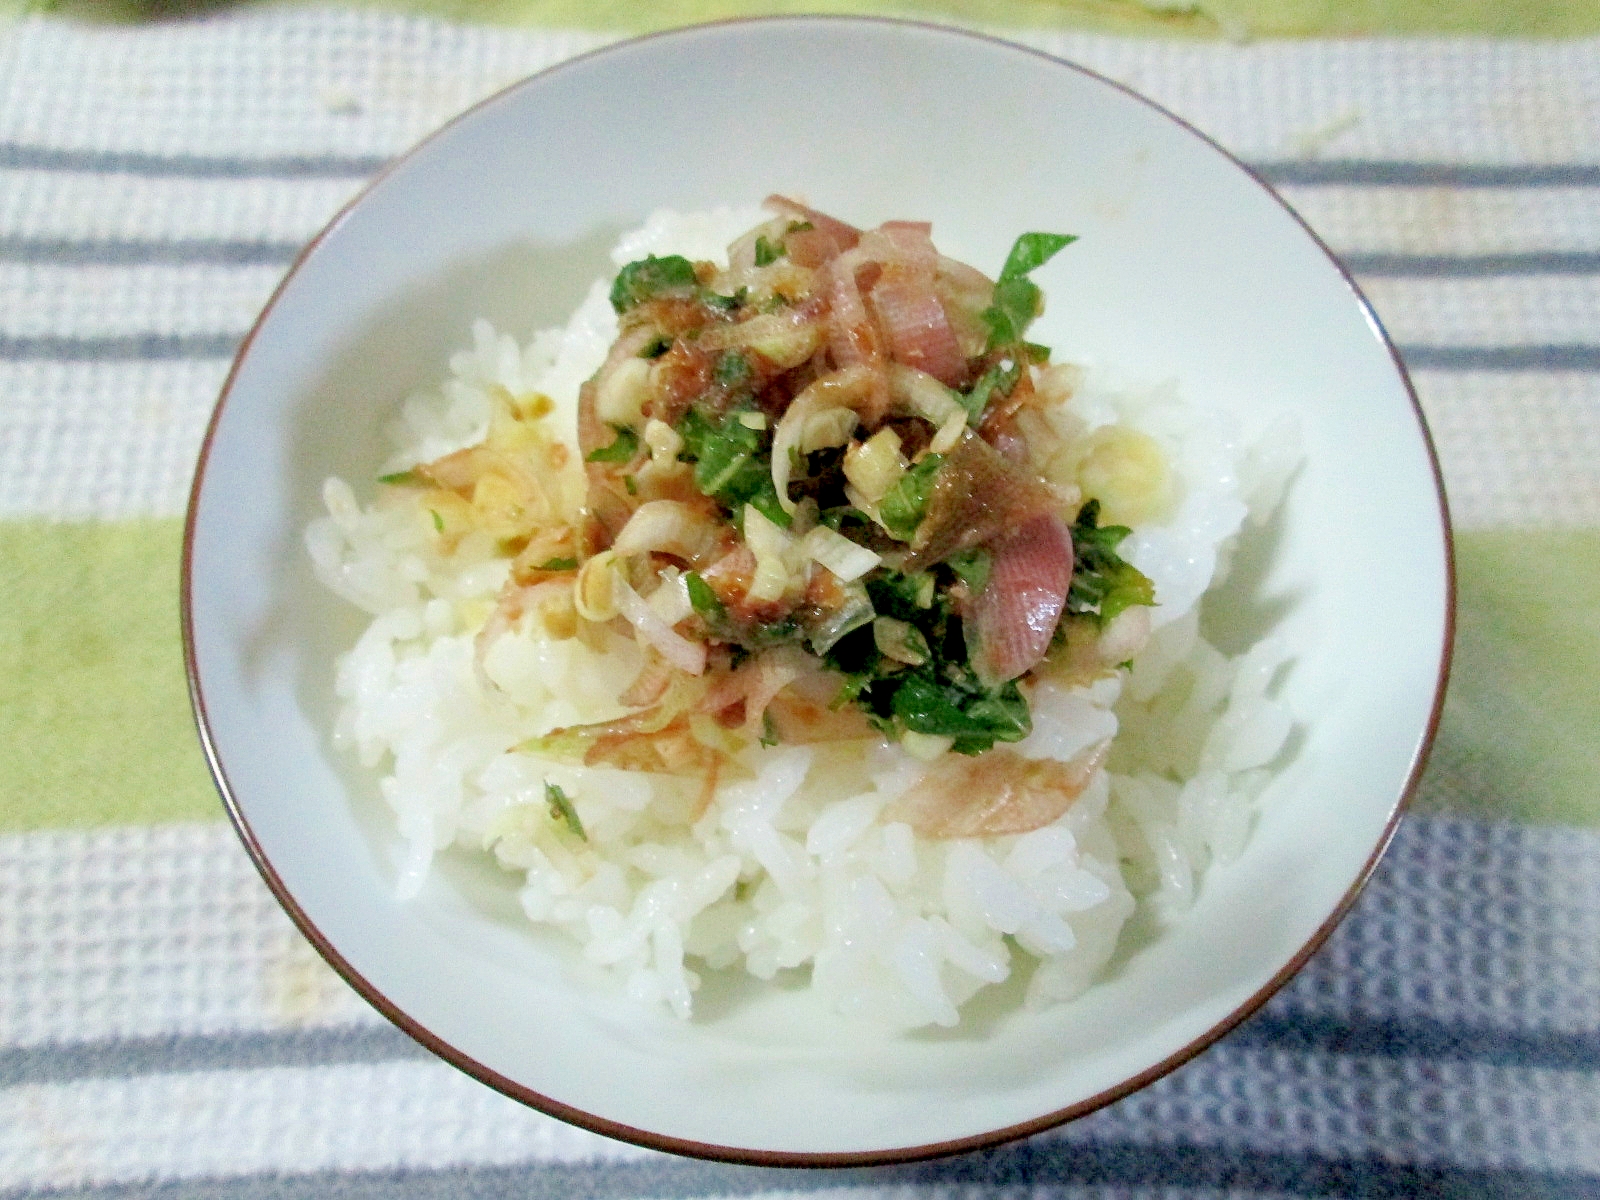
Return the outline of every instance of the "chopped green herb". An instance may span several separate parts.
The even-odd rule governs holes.
[[[1059,251],[1077,239],[1074,235],[1033,232],[1022,234],[1016,239],[998,278],[1002,281],[1025,276],[1046,263]]]
[[[819,515],[819,522],[836,531],[841,531],[847,524],[866,528],[872,525],[871,519],[865,513],[851,505],[840,505],[823,510]]]
[[[984,373],[967,393],[958,397],[968,413],[968,424],[974,427],[979,425],[991,400],[997,396],[1008,396],[1020,378],[1021,366],[1014,362],[1009,365],[999,364],[991,367]]]
[[[631,474],[625,474],[623,477],[623,483],[627,493],[631,496],[637,495],[638,489],[635,477]]]
[[[725,312],[729,312],[742,306],[748,297],[748,288],[742,286],[734,294],[726,296],[707,290],[700,293],[701,300],[709,307],[715,308]]]
[[[971,754],[990,748],[996,741],[1018,742],[1032,730],[1027,703],[1013,681],[993,691],[964,686],[956,681],[939,679],[929,668],[920,668],[905,674],[894,688],[891,703],[892,714],[903,727],[918,733],[952,737],[956,751]]]
[[[783,510],[770,476],[770,431],[750,428],[740,417],[755,410],[744,408],[731,410],[715,422],[696,409],[689,410],[675,428],[686,444],[679,456],[695,463],[694,482],[700,492],[721,502],[737,518],[747,502],[764,515],[785,529],[792,523],[791,515]]]
[[[377,482],[390,486],[422,486],[426,483],[414,470],[410,469],[377,476]]]
[[[736,588],[721,595],[695,570],[682,575],[699,635],[719,649],[718,663],[735,667],[767,647],[804,645],[841,678],[834,708],[854,706],[886,737],[936,737],[958,753],[972,754],[1025,737],[1032,730],[1028,702],[1014,680],[988,687],[972,669],[962,615],[968,598],[991,586],[995,556],[983,545],[947,556],[926,571],[900,571],[901,555],[924,523],[945,456],[924,451],[865,512],[848,503],[845,447],[790,451],[789,478],[800,517],[785,512],[772,481],[773,434],[783,415],[782,401],[814,378],[815,366],[780,373],[753,349],[711,349],[731,323],[753,314],[750,288],[737,288],[686,258],[651,256],[622,268],[610,294],[619,315],[662,296],[683,302],[681,313],[651,329],[640,358],[694,350],[707,370],[673,426],[683,442],[678,454],[699,493],[715,502],[714,518],[742,537],[748,504],[784,529],[822,523],[876,554],[877,563],[846,584],[811,587],[812,577],[800,574],[781,598],[746,604]],[[982,317],[989,333],[977,380],[957,397],[973,427],[1014,394],[1030,364],[1049,362],[1050,351],[1025,337],[1043,307],[1042,293],[1029,277],[1075,239],[1062,234],[1025,232],[1011,248]],[[1116,554],[1126,529],[1098,526],[1098,505],[1084,505],[1074,529],[1074,577],[1056,642],[1106,622],[1128,605],[1153,603],[1151,582]],[[627,472],[645,449],[641,434],[619,426],[613,444],[591,451],[588,461],[620,464],[616,473],[631,494],[637,483]],[[812,227],[792,221],[781,234],[779,222],[752,235],[755,265],[768,268],[788,255],[788,238]],[[552,814],[582,836],[570,803],[553,784],[547,788]],[[763,712],[759,725],[763,745],[779,741],[774,715]],[[762,312],[802,302],[794,296],[762,295]],[[577,560],[552,559],[544,569],[572,569]],[[919,434],[909,450],[927,445]]]
[[[1020,277],[996,283],[993,295],[993,303],[981,314],[990,331],[987,348],[992,351],[1021,341],[1023,333],[1042,310],[1042,294],[1039,288],[1028,279]]]
[[[840,691],[829,705],[830,709],[836,711],[857,700],[865,689],[872,681],[872,676],[865,672],[845,675]]]
[[[891,618],[893,623],[875,620],[870,630],[862,629],[845,636],[823,654],[825,663],[845,678],[834,708],[854,703],[888,737],[897,738],[906,731],[952,738],[952,750],[975,755],[1001,741],[1017,741],[1032,729],[1027,702],[1013,682],[987,689],[967,666],[967,649],[961,623],[946,588],[934,592],[931,604],[921,607],[926,580],[935,578],[932,573],[904,574],[884,569],[867,578],[866,589],[881,616]],[[902,631],[905,646],[884,643],[898,623],[910,628]]]
[[[685,573],[684,578],[690,603],[695,612],[708,620],[721,621],[726,618],[726,607],[715,592],[698,572],[690,571]]]
[[[740,351],[731,350],[725,352],[718,357],[713,372],[713,381],[718,387],[730,392],[747,390],[755,377],[754,369],[747,356]]]
[[[1091,499],[1082,508],[1072,530],[1075,563],[1065,611],[1070,614],[1092,614],[1103,625],[1130,606],[1155,604],[1154,588],[1151,580],[1116,554],[1116,547],[1132,532],[1127,526],[1098,526],[1099,501]]]
[[[930,651],[925,635],[914,624],[891,617],[883,616],[875,619],[873,626],[875,646],[882,655],[897,662],[921,667],[930,658]]]
[[[610,445],[593,450],[586,457],[586,462],[626,463],[632,461],[638,451],[639,439],[634,430],[628,427],[612,425],[617,437]]]
[[[760,466],[754,461],[759,442],[759,431],[752,430],[736,417],[697,440],[695,482],[703,493],[713,496],[731,486],[750,465]],[[685,440],[693,445],[689,436],[685,434]]]
[[[886,569],[868,578],[868,593],[877,611],[900,619],[921,620],[923,611],[932,607],[936,594],[936,580],[930,571],[905,574]]]
[[[552,818],[563,822],[574,835],[587,842],[587,836],[573,804],[560,787],[552,782],[546,781],[545,786],[546,798]]]
[[[659,257],[652,255],[644,259],[627,264],[619,271],[610,293],[610,302],[619,315],[666,292],[695,290],[698,283],[693,263],[678,255]]]
[[[542,571],[557,572],[576,570],[579,566],[579,560],[574,557],[558,557],[549,560],[533,569]]]
[[[973,595],[980,593],[986,585],[992,568],[992,555],[988,551],[980,547],[951,555],[945,561]]]
[[[943,461],[943,455],[930,453],[903,473],[879,503],[879,513],[885,528],[895,537],[907,542],[912,540],[925,512],[927,501],[934,477]]]
[[[1013,681],[990,693],[968,702],[964,710],[967,717],[981,726],[998,741],[1013,742],[1024,739],[1032,731],[1031,714],[1026,701]]]
[[[1023,341],[1023,334],[1042,309],[1042,292],[1028,277],[1029,273],[1046,262],[1061,249],[1076,239],[1068,235],[1040,233],[1025,233],[1016,240],[996,283],[991,305],[981,314],[990,331],[987,349],[992,351]]]
[[[445,523],[441,514],[436,509],[428,509],[435,531],[442,534],[445,530]]]

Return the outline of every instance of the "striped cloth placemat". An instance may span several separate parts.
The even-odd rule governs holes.
[[[1258,1015],[1193,1063],[1118,1104],[1029,1142],[942,1162],[856,1172],[786,1172],[684,1161],[607,1140],[526,1110],[427,1056],[355,998],[297,935],[258,879],[199,772],[182,697],[175,621],[176,533],[201,433],[235,347],[300,245],[387,160],[478,97],[602,40],[592,33],[480,28],[358,10],[260,10],[185,23],[95,29],[41,16],[15,24],[0,45],[0,588],[0,735],[0,1060],[0,1196],[426,1197],[509,1196],[1217,1197],[1418,1195],[1600,1196],[1600,703],[1588,669],[1600,659],[1600,42],[1322,41],[1237,46],[1053,34],[1020,37],[1133,85],[1218,139],[1274,184],[1356,273],[1408,362],[1439,447],[1460,538],[1462,645],[1452,697],[1424,789],[1367,892],[1322,952]]]

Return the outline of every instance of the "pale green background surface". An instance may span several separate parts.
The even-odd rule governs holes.
[[[648,4],[626,0],[345,0],[345,6],[415,12],[463,20],[636,32],[731,16],[809,12],[874,12],[887,15],[922,16],[988,26],[1078,28],[1114,33],[1234,38],[1400,34],[1477,34],[1506,37],[1558,37],[1600,33],[1600,0],[948,0],[922,0],[918,3],[863,4],[860,0],[657,0]],[[96,20],[133,20],[161,18],[310,0],[0,0],[0,12],[49,11]]]
[[[1455,669],[1433,755],[1428,795],[1457,809],[1540,822],[1564,822],[1600,828],[1600,531],[1467,533],[1457,536],[1458,601]]]
[[[0,561],[6,567],[0,603],[0,643],[9,666],[0,676],[0,830],[177,820],[224,815],[199,749],[187,699],[178,616],[181,521],[152,519],[100,523],[0,522]]]
[[[13,666],[0,675],[0,831],[222,817],[200,752],[188,705],[179,637],[178,594],[181,522],[153,519],[104,523],[0,522],[0,562],[6,563],[8,581],[0,608],[0,642]],[[1600,827],[1600,622],[1594,619],[1594,598],[1600,595],[1600,531],[1547,533],[1499,532],[1459,534],[1456,544],[1460,591],[1455,672],[1433,759],[1416,803],[1508,818]]]

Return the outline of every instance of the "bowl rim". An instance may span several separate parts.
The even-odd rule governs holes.
[[[179,614],[188,694],[200,746],[229,818],[262,879],[302,935],[346,983],[393,1024],[433,1054],[482,1083],[527,1106],[594,1133],[650,1149],[721,1162],[770,1167],[861,1167],[913,1162],[970,1152],[1021,1139],[1069,1122],[1130,1095],[1195,1058],[1251,1016],[1313,956],[1351,909],[1384,855],[1417,788],[1437,734],[1450,675],[1456,624],[1456,570],[1453,528],[1437,451],[1414,385],[1390,336],[1351,274],[1325,242],[1255,169],[1188,121],[1125,84],[1069,59],[992,34],[934,20],[842,14],[800,14],[732,18],[676,27],[606,43],[529,74],[480,99],[395,156],[364,183],[294,258],[237,349],[204,432],[188,497],[182,543]],[[887,27],[975,41],[1027,54],[1116,90],[1203,142],[1274,201],[1325,256],[1387,356],[1410,404],[1431,470],[1443,544],[1444,585],[1441,647],[1429,717],[1376,843],[1338,903],[1300,948],[1267,982],[1211,1027],[1147,1069],[1079,1101],[1022,1122],[955,1139],[877,1150],[816,1152],[754,1149],[699,1141],[639,1128],[579,1109],[520,1084],[455,1047],[405,1012],[341,954],[302,908],[269,859],[236,796],[212,734],[200,672],[194,629],[194,556],[200,501],[214,439],[238,375],[261,329],[306,262],[378,186],[449,130],[548,76],[581,67],[591,59],[657,41],[692,37],[727,28],[796,28],[828,25]]]

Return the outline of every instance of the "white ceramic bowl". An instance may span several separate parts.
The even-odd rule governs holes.
[[[1318,242],[1260,182],[1195,131],[1124,89],[1066,63],[992,40],[916,24],[805,18],[715,25],[633,41],[554,68],[476,107],[399,161],[334,222],[298,262],[241,351],[209,430],[191,505],[184,566],[185,638],[198,725],[220,787],[250,854],[300,927],[356,989],[425,1045],[497,1089],[591,1129],[671,1150],[765,1163],[863,1163],[962,1150],[1045,1128],[1126,1094],[1194,1055],[1253,1010],[1311,954],[1371,872],[1415,780],[1439,710],[1450,640],[1452,591],[1447,524],[1435,462],[1415,399],[1370,309]],[[1269,792],[1243,858],[1208,875],[1194,909],[1171,929],[1126,944],[1109,976],[1076,1002],[1037,1013],[980,1002],[954,1032],[877,1038],[846,1028],[794,991],[726,985],[711,1014],[684,1025],[582,980],[569,957],[518,920],[512,876],[451,861],[407,904],[393,898],[395,836],[371,781],[330,751],[332,660],[358,632],[359,617],[313,581],[300,542],[326,475],[369,479],[381,458],[378,431],[407,391],[435,381],[477,314],[521,335],[562,321],[606,265],[605,247],[650,210],[754,202],[773,190],[797,195],[864,226],[889,218],[930,219],[943,249],[993,270],[1019,230],[1064,230],[1082,236],[1048,284],[1053,304],[1035,331],[1064,359],[1090,360],[1133,378],[1178,380],[1187,396],[1256,421],[1283,411],[1299,418],[1307,457],[1279,522],[1244,549],[1248,568],[1219,617],[1239,635],[1279,629],[1298,655],[1285,691],[1303,732],[1290,768]]]

